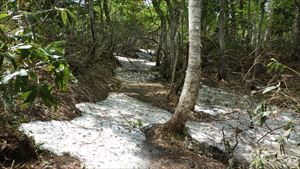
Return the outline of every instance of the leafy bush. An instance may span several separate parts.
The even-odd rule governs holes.
[[[10,16],[7,11],[0,14],[0,22],[4,20],[4,24],[0,24],[0,103],[6,110],[16,105],[21,105],[22,108],[27,108],[37,102],[41,102],[49,107],[55,107],[57,102],[53,94],[54,91],[63,91],[67,90],[68,82],[73,77],[69,69],[69,66],[64,58],[64,41],[57,41],[49,43],[45,45],[35,39],[35,33],[30,29],[32,25],[25,27],[18,25],[17,29],[11,30],[8,29],[11,22],[19,23],[20,19],[17,21],[13,21],[13,18],[17,16],[23,16],[28,13]],[[70,24],[70,17],[73,17],[70,11],[57,7],[58,15],[59,13],[64,24]]]

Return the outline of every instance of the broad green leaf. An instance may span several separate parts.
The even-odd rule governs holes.
[[[55,106],[56,102],[52,94],[51,93],[51,89],[47,84],[43,84],[40,88],[40,92],[39,95],[42,100],[47,107],[50,107]]]
[[[11,74],[9,74],[3,77],[2,81],[0,81],[0,85],[5,85],[7,84],[13,79],[17,76],[28,76],[28,70],[22,69],[20,70],[15,72]]]
[[[33,103],[37,97],[39,93],[39,87],[35,86],[37,87],[35,87],[31,90],[23,94],[26,95],[27,95],[27,96],[24,102],[23,103],[23,104],[30,103],[28,104],[33,104]]]
[[[17,69],[18,66],[17,66],[15,58],[11,55],[12,54],[7,53],[5,54],[4,55],[5,59],[9,61],[10,61],[14,68],[15,69]]]

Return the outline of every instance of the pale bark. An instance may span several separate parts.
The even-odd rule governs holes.
[[[189,0],[189,56],[188,67],[182,92],[179,101],[178,105],[173,115],[170,120],[166,123],[164,127],[169,131],[176,132],[182,132],[184,128],[185,123],[191,111],[193,111],[197,98],[199,90],[201,71],[200,67],[201,61],[201,0]]]
[[[265,41],[269,41],[271,38],[273,33],[272,30],[272,22],[274,10],[273,7],[273,3],[271,2],[269,2],[269,6],[268,7],[269,11],[268,16],[267,26],[264,39]]]
[[[258,57],[261,45],[262,45],[262,41],[263,39],[261,38],[262,32],[262,26],[264,21],[265,11],[265,4],[267,0],[262,0],[264,1],[261,1],[259,5],[260,5],[260,12],[259,17],[258,26],[256,34],[256,43],[255,52],[255,56]]]
[[[220,62],[218,70],[218,76],[219,80],[225,79],[226,77],[226,60],[224,52],[225,52],[226,47],[225,36],[226,32],[225,28],[226,18],[226,0],[221,0],[220,3],[220,11],[218,20],[219,28],[219,37],[220,55]]]
[[[177,47],[178,48],[176,41],[177,43],[177,35],[179,27],[180,22],[180,18],[182,10],[179,4],[180,2],[173,0],[165,0],[167,4],[170,18],[170,29],[169,36],[170,42],[169,40],[170,45],[170,49],[171,67],[172,67],[171,72],[171,82],[173,85],[175,81],[176,65],[177,67],[178,57]]]

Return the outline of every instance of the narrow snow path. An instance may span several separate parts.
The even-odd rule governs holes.
[[[29,136],[32,136],[37,144],[41,147],[59,155],[67,153],[81,160],[84,166],[89,169],[100,168],[147,168],[151,161],[154,153],[160,153],[150,146],[146,144],[144,135],[138,128],[153,123],[162,123],[171,117],[170,113],[166,111],[141,102],[122,93],[110,93],[107,99],[98,103],[82,103],[75,106],[82,112],[82,116],[69,121],[65,121],[33,122],[21,125],[19,129]],[[253,153],[259,148],[268,148],[275,152],[279,152],[279,145],[276,141],[280,134],[284,133],[284,130],[277,130],[264,137],[263,136],[269,131],[267,127],[261,127],[256,123],[253,130],[249,128],[250,118],[246,109],[253,109],[247,105],[248,96],[239,96],[239,95],[214,88],[203,86],[200,90],[197,107],[196,105],[195,110],[201,114],[205,114],[211,117],[209,121],[203,122],[188,121],[187,126],[192,137],[197,140],[219,148],[225,150],[223,143],[223,132],[226,139],[233,145],[238,137],[238,145],[234,155],[239,159],[243,159],[250,162],[253,157]],[[116,77],[126,83],[146,83],[155,80],[160,74],[153,69],[155,63],[144,58],[138,59],[127,58],[118,56],[117,58],[123,65],[115,70]],[[268,127],[274,128],[287,123],[291,120],[295,123],[295,133],[292,133],[287,145],[286,151],[287,155],[278,155],[279,158],[284,158],[288,155],[294,159],[288,159],[284,161],[288,164],[296,164],[298,159],[300,159],[300,150],[299,146],[300,140],[300,118],[292,113],[278,111],[276,115],[267,121]],[[262,137],[264,138],[258,143],[255,143]],[[280,113],[280,119],[275,119]]]

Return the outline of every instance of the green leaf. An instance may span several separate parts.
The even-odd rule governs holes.
[[[32,90],[29,91],[24,93],[25,94],[21,94],[24,95],[20,97],[22,97],[27,96],[24,102],[23,103],[23,104],[30,103],[28,104],[33,104],[38,95],[39,91],[39,89],[36,85]]]
[[[0,40],[4,42],[5,42],[7,38],[5,33],[3,29],[0,27]]]
[[[8,53],[4,53],[3,55],[5,59],[9,61],[9,63],[10,61],[13,66],[15,70],[16,69],[17,69],[18,66],[17,66],[15,58],[10,54]]]
[[[0,81],[0,85],[5,85],[7,84],[13,79],[17,76],[28,76],[28,70],[22,69],[20,70],[15,72],[11,74],[9,74],[3,77],[2,81]]]
[[[270,115],[271,113],[271,111],[266,111],[262,113],[260,120],[260,125],[262,126],[266,121]]]
[[[40,88],[40,92],[39,95],[43,102],[47,107],[51,107],[55,105],[56,105],[56,101],[51,93],[51,89],[47,84],[43,84]]]
[[[64,26],[67,26],[69,22],[67,13],[66,9],[62,8],[56,8],[59,12],[61,16],[61,18],[63,22]]]
[[[8,12],[0,12],[0,19],[1,19],[5,18],[9,16],[7,13]]]

